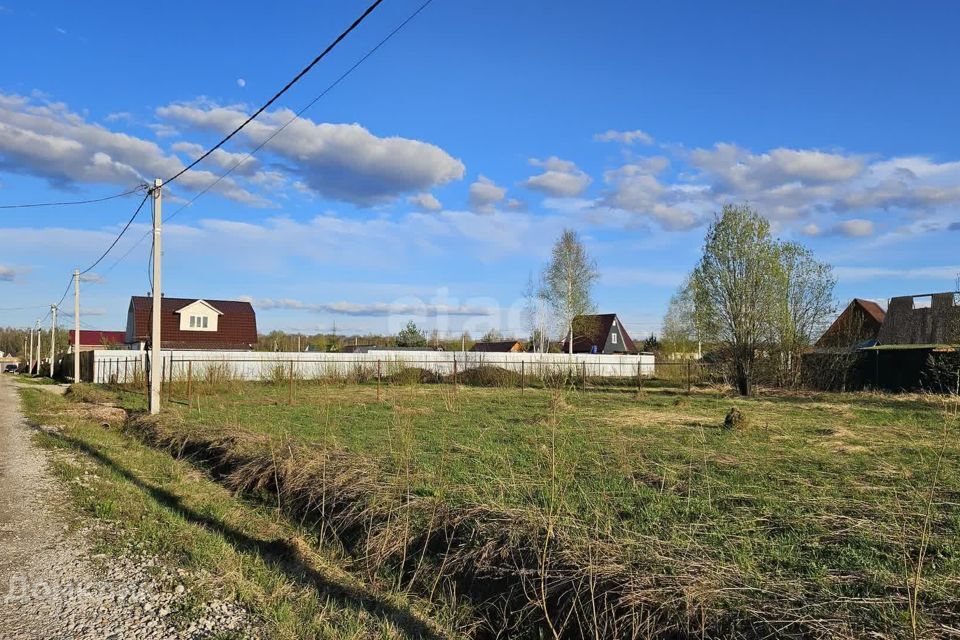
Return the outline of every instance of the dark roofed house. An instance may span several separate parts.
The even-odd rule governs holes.
[[[81,329],[80,336],[79,352],[110,348],[115,349],[127,349],[126,332],[122,331],[111,331],[91,330]],[[75,342],[75,331],[71,329],[69,332],[69,353],[73,353]]]
[[[616,314],[578,315],[573,322],[573,353],[584,353],[611,354],[618,353],[637,353],[634,343],[618,318]],[[563,352],[569,352],[569,335],[563,346]]]
[[[516,352],[522,352],[524,349],[522,343],[517,340],[509,340],[505,341],[486,341],[476,342],[470,349],[471,352],[495,352],[499,353]]]
[[[163,297],[161,308],[161,349],[244,350],[251,350],[257,341],[256,317],[252,304],[242,301],[207,300]],[[152,297],[133,296],[130,302],[125,340],[130,345],[143,345],[150,342],[152,315]]]
[[[871,346],[876,343],[885,319],[885,311],[876,302],[855,298],[835,320],[815,344],[815,350],[847,350]]]

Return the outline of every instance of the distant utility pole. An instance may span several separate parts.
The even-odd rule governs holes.
[[[37,343],[35,354],[36,352],[36,370],[38,376],[40,373],[41,351],[41,323],[40,319],[37,319],[36,324],[36,335]],[[32,376],[32,370],[31,373]]]
[[[80,288],[80,270],[74,270],[74,286],[75,290],[74,303],[74,332],[75,334],[74,339],[73,360],[74,368],[73,379],[74,383],[80,383]]]
[[[161,355],[162,344],[161,331],[161,313],[162,297],[161,274],[161,206],[162,202],[161,197],[162,180],[157,178],[152,192],[153,200],[153,272],[151,347],[150,362],[150,397],[149,410],[152,415],[158,414],[160,410],[162,368]]]
[[[51,305],[51,345],[50,374],[51,380],[54,376],[55,359],[56,337],[57,309],[57,305]]]
[[[29,347],[27,365],[27,373],[28,375],[32,372],[33,356],[33,348],[34,340],[33,327],[31,326],[29,330]]]

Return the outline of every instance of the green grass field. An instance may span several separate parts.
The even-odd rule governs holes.
[[[370,462],[382,481],[401,486],[404,491],[457,504],[524,510],[590,538],[615,541],[625,563],[680,580],[710,611],[733,607],[787,620],[828,618],[825,628],[855,635],[868,632],[910,634],[915,626],[940,635],[960,625],[960,428],[957,401],[934,397],[855,394],[770,393],[744,400],[705,388],[686,394],[673,389],[570,391],[498,389],[436,385],[387,386],[378,402],[375,386],[298,383],[292,405],[288,385],[231,383],[194,389],[189,408],[180,385],[166,411],[185,431],[258,434],[273,439],[272,449],[293,442],[326,451],[344,451]],[[745,414],[750,424],[732,432],[721,428],[725,414],[734,405]],[[120,401],[133,410],[143,408],[143,395],[123,392]]]

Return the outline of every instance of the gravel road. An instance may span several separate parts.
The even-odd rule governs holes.
[[[10,376],[0,376],[0,639],[116,639],[202,638],[233,632],[233,637],[258,637],[246,611],[231,602],[208,602],[202,606],[199,617],[188,623],[172,614],[189,599],[189,594],[178,579],[181,575],[149,557],[93,560],[86,539],[93,533],[69,529],[62,507],[70,498],[49,471],[47,457],[52,454],[32,444],[32,430],[21,413],[19,396]]]

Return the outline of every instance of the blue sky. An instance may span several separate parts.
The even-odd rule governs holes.
[[[520,335],[526,331],[521,295],[529,274],[541,270],[555,236],[565,227],[577,229],[599,263],[598,308],[618,313],[636,336],[658,329],[667,300],[697,259],[706,224],[725,202],[749,202],[770,219],[779,237],[802,241],[837,268],[839,301],[949,290],[960,267],[960,142],[956,130],[959,7],[954,3],[830,2],[528,2],[436,0],[391,41],[257,154],[189,207],[183,205],[320,92],[419,6],[419,1],[387,0],[368,22],[235,141],[166,190],[164,257],[164,291],[173,297],[252,298],[261,330],[394,332],[411,317],[423,327],[479,334],[491,327]],[[366,6],[362,2],[263,3],[80,3],[0,1],[0,204],[104,196],[175,172],[277,90]],[[73,268],[87,266],[106,247],[138,204],[133,197],[90,206],[0,211],[0,324],[26,325],[45,312],[39,307],[58,300]],[[145,214],[82,288],[85,327],[122,329],[129,296],[148,291]]]

